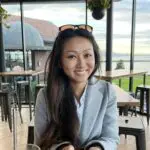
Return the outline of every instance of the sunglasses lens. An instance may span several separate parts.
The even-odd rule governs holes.
[[[80,25],[79,28],[82,29],[89,30],[87,31],[92,32],[92,27],[88,25]]]
[[[63,26],[62,26],[58,29],[61,31],[63,31],[67,29],[74,29],[74,26],[72,25],[65,25]]]
[[[66,25],[59,27],[59,31],[63,31],[69,29],[82,29],[86,30],[90,32],[92,32],[93,28],[91,26],[87,25]]]

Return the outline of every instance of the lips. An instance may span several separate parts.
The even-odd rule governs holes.
[[[85,70],[75,70],[75,72],[83,72],[87,70]]]
[[[75,73],[79,75],[82,75],[88,71],[84,70],[76,70]]]

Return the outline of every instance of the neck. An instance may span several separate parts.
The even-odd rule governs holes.
[[[78,102],[79,102],[82,95],[84,91],[85,87],[87,83],[87,82],[83,83],[71,83],[71,86],[73,90],[73,92]]]

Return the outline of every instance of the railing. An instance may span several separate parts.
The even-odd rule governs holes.
[[[150,85],[150,60],[135,60],[134,63],[134,68],[138,70],[144,70],[148,71],[148,74],[146,76],[146,84],[149,84]],[[129,77],[127,77],[125,78],[113,80],[113,84],[114,83],[118,85],[124,89],[125,91],[129,91]],[[134,79],[133,86],[133,92],[135,92],[136,86],[141,85],[139,84],[143,84],[143,76],[136,76],[132,78]],[[130,61],[128,60],[122,60],[124,64],[125,68],[125,69],[129,69],[130,68],[129,64],[130,66]],[[117,65],[116,64],[121,60],[113,60],[112,63],[112,70],[114,70],[115,69]],[[101,61],[102,67],[101,71],[102,70],[105,70],[105,65],[106,61]],[[136,64],[137,63],[139,64]]]

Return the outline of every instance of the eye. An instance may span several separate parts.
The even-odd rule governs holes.
[[[88,53],[83,56],[86,58],[88,58],[92,56],[92,55]]]
[[[69,59],[73,59],[77,57],[74,55],[69,55],[68,57]]]

